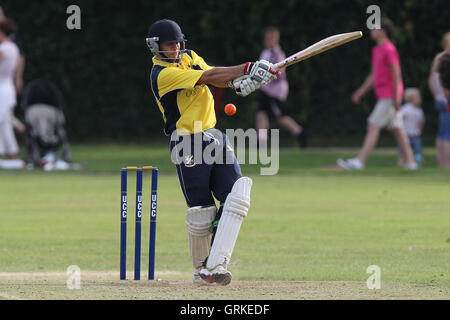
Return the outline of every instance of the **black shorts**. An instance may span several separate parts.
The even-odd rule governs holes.
[[[281,117],[283,114],[281,110],[283,102],[280,100],[276,98],[271,97],[262,92],[260,92],[260,101],[258,111],[264,111],[271,117],[276,119]]]

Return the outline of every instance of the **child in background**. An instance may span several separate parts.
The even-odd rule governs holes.
[[[422,101],[421,95],[419,89],[415,88],[406,88],[404,96],[406,102],[399,111],[403,121],[404,128],[409,139],[410,144],[413,151],[415,160],[418,166],[423,165],[422,148],[421,135],[423,131],[425,120],[424,112],[421,107]],[[402,154],[400,154],[399,161],[399,165],[402,166],[404,162],[403,160],[404,158]]]

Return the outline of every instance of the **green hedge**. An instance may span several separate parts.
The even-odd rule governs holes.
[[[433,56],[440,50],[439,44],[441,36],[449,27],[450,6],[447,1],[427,1],[415,0],[379,2],[358,0],[344,1],[320,1],[316,0],[294,1],[220,1],[214,0],[192,1],[103,1],[97,0],[75,1],[31,1],[18,0],[1,3],[6,13],[17,22],[27,57],[25,82],[40,77],[53,78],[62,90],[65,98],[70,140],[128,139],[153,140],[162,136],[162,121],[149,87],[149,73],[151,66],[151,55],[144,42],[148,27],[156,19],[171,18],[179,23],[188,40],[188,47],[200,53],[210,65],[232,65],[257,59],[262,49],[261,30],[265,25],[275,25],[281,29],[281,43],[284,50],[289,55],[329,35],[356,30],[363,30],[364,38],[331,51],[289,68],[290,94],[285,108],[287,113],[308,126],[311,133],[320,137],[363,135],[367,116],[375,102],[373,94],[367,96],[359,107],[350,102],[351,93],[359,86],[369,71],[372,42],[366,27],[366,7],[372,4],[380,5],[383,15],[389,16],[397,25],[395,40],[401,56],[405,86],[418,86],[424,94],[424,108],[427,118],[426,133],[433,136],[436,131],[436,116],[427,85],[427,76]],[[258,94],[245,98],[239,98],[232,91],[226,90],[223,103],[233,102],[238,106],[239,114],[231,118],[223,116],[223,106],[219,107],[221,114],[218,127],[252,127],[254,112],[257,106]],[[80,5],[82,13],[82,30],[72,32],[66,28],[66,7],[71,4]]]

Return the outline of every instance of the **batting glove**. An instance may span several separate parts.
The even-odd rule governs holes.
[[[261,85],[265,85],[274,80],[278,78],[279,72],[273,64],[268,61],[264,60],[260,60],[255,62],[247,62],[244,72],[245,75],[249,75],[255,80],[261,83]]]
[[[229,87],[233,88],[238,96],[246,96],[260,88],[261,84],[261,83],[255,80],[249,75],[245,75],[238,78],[237,78],[229,83]]]

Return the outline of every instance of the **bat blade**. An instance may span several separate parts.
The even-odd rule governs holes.
[[[274,65],[278,69],[287,67],[291,65],[307,59],[318,54],[349,42],[362,37],[362,31],[356,31],[354,32],[344,33],[331,36],[320,41],[295,54],[290,56],[284,60]]]

